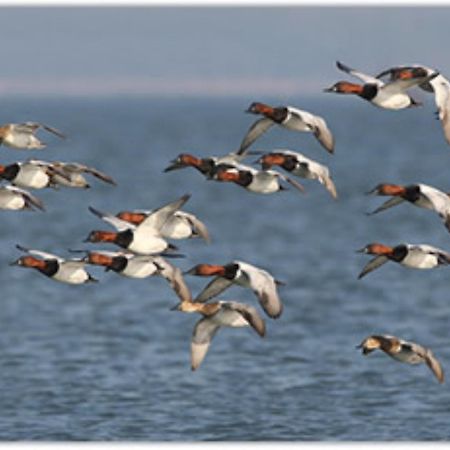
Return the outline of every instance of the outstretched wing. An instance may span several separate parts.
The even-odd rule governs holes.
[[[165,223],[175,212],[181,208],[184,203],[190,198],[190,194],[185,194],[179,199],[173,202],[167,204],[159,208],[154,210],[144,219],[142,223],[138,225],[138,229],[153,231],[159,231]]]
[[[237,153],[242,154],[254,141],[271,127],[275,123],[270,119],[266,117],[259,119],[254,123],[252,125],[249,129],[246,135],[242,141],[239,149]]]
[[[23,123],[16,125],[16,130],[20,132],[31,134],[35,132],[38,128],[42,128],[49,132],[53,133],[54,134],[63,139],[67,138],[64,134],[55,128],[36,122],[30,122],[32,121]]]
[[[436,377],[440,383],[444,383],[444,372],[441,365],[434,355],[431,350],[420,345],[415,343],[409,343],[412,351],[424,359],[427,365]]]
[[[44,124],[40,124],[41,127],[47,131],[54,134],[62,139],[66,139],[66,135],[65,135],[60,131],[55,128]]]
[[[242,315],[249,324],[261,337],[265,337],[265,322],[254,307],[244,304],[237,302],[232,301],[222,302],[222,307],[225,309],[229,309],[237,312]]]
[[[207,284],[207,286],[198,294],[194,300],[195,302],[199,302],[203,303],[217,296],[233,284],[233,281],[227,279],[223,277],[217,276]]]
[[[365,83],[369,83],[379,85],[377,86],[382,86],[384,83],[380,80],[375,77],[366,74],[351,68],[345,65],[338,61],[336,61],[336,64],[339,69],[361,80]]]
[[[277,172],[278,171],[271,170],[269,171],[260,171],[263,172],[272,173],[276,173],[277,176],[288,183],[294,187],[299,191],[303,193],[305,192],[305,190],[302,184],[290,177]]]
[[[46,252],[41,251],[39,250],[29,249],[20,245],[21,244],[16,244],[16,248],[22,252],[37,256],[43,259],[48,260],[56,260],[61,263],[65,261],[64,259],[56,255]]]
[[[384,264],[388,261],[387,257],[383,255],[379,255],[374,258],[366,265],[358,276],[358,279],[360,279],[366,275],[370,272],[376,269]]]
[[[199,320],[194,327],[193,334],[191,341],[191,367],[193,371],[199,367],[205,357],[212,339],[220,327],[214,321],[206,317]]]
[[[392,81],[388,83],[383,86],[383,91],[387,94],[395,94],[400,92],[404,92],[405,90],[419,85],[423,83],[427,83],[438,75],[438,72],[434,72],[430,74],[430,75],[405,79],[397,79]]]
[[[425,361],[428,366],[441,384],[442,383],[444,382],[444,372],[441,365],[437,359],[435,357],[431,351],[431,350],[427,349]]]
[[[180,299],[181,302],[192,301],[192,297],[191,292],[187,285],[185,281],[182,273],[180,269],[167,262],[164,258],[159,256],[153,258],[153,263],[157,266],[159,274],[167,280],[172,288]]]
[[[62,166],[63,170],[66,170],[70,172],[80,173],[83,172],[88,173],[94,176],[103,181],[113,185],[117,184],[112,177],[92,167],[80,163],[73,162],[69,163],[58,163]]]
[[[118,218],[112,214],[102,212],[96,209],[89,205],[89,210],[98,217],[111,225],[119,231],[123,231],[129,229],[135,229],[136,227],[132,223],[122,220]]]
[[[261,306],[270,318],[277,318],[281,316],[283,309],[283,305],[279,297],[275,280],[270,273],[249,264],[239,261],[239,264],[242,272],[246,277],[251,288],[255,294],[257,296]]]
[[[175,214],[178,214],[186,218],[198,236],[199,236],[207,242],[209,243],[210,241],[210,236],[207,228],[205,224],[201,221],[194,215],[183,211],[179,211]]]
[[[435,97],[435,101],[438,111],[438,116],[441,122],[441,123],[446,141],[450,144],[450,82],[446,78],[441,75],[437,75],[434,79],[430,81],[430,86],[431,85],[434,91]]]
[[[374,211],[367,213],[369,215],[373,215],[377,213],[387,209],[395,206],[405,201],[402,197],[400,197],[396,196],[386,201],[379,207],[374,210]]]

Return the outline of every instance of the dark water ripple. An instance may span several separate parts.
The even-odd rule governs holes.
[[[269,196],[250,194],[235,186],[209,182],[192,170],[162,174],[162,169],[181,151],[203,155],[224,153],[236,149],[252,118],[242,112],[252,99],[221,100],[171,99],[62,100],[38,99],[4,100],[1,121],[39,120],[64,130],[71,137],[66,143],[50,139],[48,149],[36,155],[2,148],[2,164],[31,156],[49,160],[74,160],[93,165],[115,177],[119,185],[115,189],[92,180],[92,189],[85,191],[68,190],[39,192],[47,207],[47,213],[2,213],[0,280],[3,294],[0,315],[0,358],[2,393],[0,397],[0,440],[151,440],[155,441],[348,440],[445,440],[449,439],[450,397],[447,385],[438,386],[426,367],[401,365],[378,353],[364,359],[354,347],[371,332],[391,333],[429,345],[446,368],[450,363],[449,336],[450,312],[448,270],[412,271],[390,264],[360,281],[355,278],[368,259],[353,252],[370,241],[427,243],[450,250],[450,237],[437,217],[406,204],[372,218],[363,214],[379,205],[379,199],[362,195],[381,181],[404,183],[421,181],[449,191],[447,164],[450,151],[432,114],[433,105],[396,113],[377,110],[356,99],[328,98],[289,99],[292,104],[325,115],[337,138],[336,156],[328,156],[312,137],[273,129],[255,144],[255,149],[292,148],[330,165],[340,197],[335,203],[322,187],[305,179],[306,196],[292,191]],[[177,299],[162,279],[130,280],[93,268],[92,273],[101,280],[97,285],[74,287],[51,282],[37,273],[7,266],[18,254],[15,243],[63,254],[67,248],[86,248],[82,241],[91,229],[100,227],[100,222],[87,211],[88,204],[109,211],[130,208],[154,208],[187,192],[193,195],[186,208],[201,217],[209,227],[214,241],[209,247],[199,240],[176,243],[187,257],[176,262],[184,270],[201,261],[222,262],[237,258],[265,267],[287,284],[280,289],[286,310],[280,320],[267,322],[267,339],[261,339],[249,329],[221,330],[199,371],[192,373],[189,366],[189,341],[196,318],[168,311]],[[252,294],[234,286],[226,297],[256,304]],[[188,283],[196,293],[205,281],[189,277]]]

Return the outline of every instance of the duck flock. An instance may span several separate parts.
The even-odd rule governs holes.
[[[280,318],[284,310],[278,289],[283,283],[265,270],[243,261],[198,264],[184,273],[170,261],[182,256],[170,241],[197,237],[210,242],[209,231],[203,222],[193,214],[182,209],[191,196],[186,194],[154,209],[124,210],[108,213],[89,206],[89,211],[116,230],[91,230],[84,242],[113,244],[117,250],[69,250],[73,254],[66,258],[38,250],[15,246],[24,254],[10,264],[35,269],[52,280],[70,284],[84,284],[98,281],[85,268],[90,265],[97,265],[123,276],[140,279],[158,275],[166,279],[179,301],[172,310],[188,313],[195,312],[203,316],[195,324],[191,341],[191,367],[194,371],[200,366],[219,327],[251,327],[262,338],[266,333],[265,319],[254,305],[230,300],[214,300],[234,284],[253,291],[265,315],[272,319]],[[230,182],[256,194],[269,194],[288,189],[288,184],[301,194],[305,190],[298,178],[317,180],[336,201],[338,193],[328,167],[298,152],[288,149],[276,149],[265,153],[252,151],[249,147],[275,124],[290,131],[311,133],[329,154],[334,154],[335,140],[324,118],[292,106],[272,106],[254,101],[246,112],[259,116],[243,138],[238,150],[223,156],[200,158],[188,153],[179,154],[163,172],[169,172],[193,166],[205,178],[219,182]],[[367,75],[337,62],[338,69],[361,80],[361,85],[340,80],[324,92],[356,95],[380,108],[396,110],[420,106],[407,91],[411,88],[418,87],[434,94],[438,118],[441,122],[446,141],[450,145],[450,82],[437,71],[421,65],[408,65],[389,68],[374,76]],[[90,186],[85,175],[90,175],[112,185],[116,184],[113,178],[97,169],[78,162],[45,161],[29,159],[8,165],[0,165],[0,178],[6,183],[0,186],[0,209],[19,210],[45,210],[44,202],[28,191],[49,188],[86,188]],[[450,264],[450,253],[432,246],[402,243],[393,247],[379,243],[370,243],[359,251],[374,256],[361,271],[359,279],[391,260],[408,268],[427,269]],[[426,184],[400,185],[383,183],[375,187],[370,193],[390,198],[368,215],[375,214],[404,202],[436,212],[450,232],[450,195]],[[444,370],[429,348],[394,336],[381,334],[366,337],[357,347],[366,355],[378,348],[398,361],[413,364],[426,363],[440,383],[444,382]],[[35,122],[0,126],[0,143],[14,149],[39,150],[47,147],[35,134],[41,129],[65,140],[65,135],[57,129]],[[194,297],[185,280],[185,275],[214,278]],[[243,164],[243,160],[255,154],[259,168]],[[274,170],[278,165],[283,171]]]

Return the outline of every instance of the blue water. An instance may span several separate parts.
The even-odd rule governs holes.
[[[444,141],[438,120],[434,121],[432,99],[427,96],[425,107],[398,112],[381,111],[356,98],[323,96],[289,99],[289,103],[325,116],[336,137],[335,156],[328,155],[311,136],[273,128],[254,145],[255,151],[283,147],[299,151],[329,166],[340,197],[336,203],[319,183],[305,180],[306,196],[292,190],[264,196],[250,193],[234,185],[207,181],[192,169],[163,174],[162,169],[181,151],[200,155],[223,154],[235,149],[254,118],[242,112],[254,98],[182,99],[2,99],[0,122],[38,120],[63,130],[70,137],[66,142],[47,135],[48,148],[39,152],[21,152],[1,147],[2,164],[32,156],[47,160],[79,161],[98,168],[117,179],[117,188],[92,180],[91,190],[35,191],[48,208],[46,212],[1,212],[0,257],[1,306],[0,311],[0,439],[5,440],[143,440],[147,441],[356,440],[447,440],[450,436],[450,392],[448,383],[439,386],[427,367],[400,364],[378,352],[364,358],[355,347],[369,333],[389,333],[430,346],[445,368],[450,367],[450,269],[415,271],[390,263],[358,282],[357,275],[369,258],[354,251],[372,241],[426,243],[450,250],[450,236],[436,215],[406,204],[370,218],[363,214],[379,205],[382,199],[363,195],[380,182],[424,182],[449,191],[450,148]],[[84,286],[61,285],[33,271],[7,265],[19,255],[15,243],[67,256],[67,248],[95,248],[82,242],[91,229],[108,227],[87,211],[90,205],[113,213],[126,208],[155,208],[188,192],[193,195],[184,208],[198,215],[210,228],[212,244],[197,240],[175,242],[187,257],[175,262],[184,270],[200,262],[224,263],[237,258],[265,268],[287,284],[279,289],[286,309],[279,320],[267,319],[267,338],[261,339],[250,329],[221,329],[198,372],[190,371],[190,338],[197,316],[169,311],[178,300],[163,279],[130,280],[94,267],[89,270],[101,282]],[[251,292],[234,286],[222,298],[257,304]],[[186,279],[195,294],[206,281],[192,277]],[[281,99],[260,99],[279,103]]]

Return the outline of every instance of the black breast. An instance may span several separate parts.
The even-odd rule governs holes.
[[[417,185],[406,186],[406,191],[404,195],[404,198],[408,201],[413,203],[420,199],[420,195],[421,197],[420,187]]]
[[[224,266],[225,272],[223,276],[225,278],[229,280],[233,280],[235,278],[236,274],[239,269],[239,265],[234,263],[232,263]]]
[[[288,115],[288,109],[285,107],[276,107],[271,114],[270,118],[277,123],[281,123],[285,121]]]
[[[6,166],[1,176],[2,177],[6,179],[11,181],[12,180],[16,177],[20,169],[20,168],[19,164],[15,163],[7,166]]]
[[[127,229],[118,233],[115,242],[118,245],[123,248],[128,248],[128,247],[131,243],[133,239],[133,232],[131,229]]]
[[[408,250],[407,246],[402,244],[397,246],[393,248],[393,253],[389,258],[397,262],[400,262],[407,256]]]
[[[207,176],[210,177],[214,174],[215,164],[214,160],[211,158],[205,158],[201,160],[201,162],[200,166],[196,167],[202,174]]]
[[[126,267],[128,263],[128,259],[126,257],[122,256],[115,256],[117,257],[113,257],[111,265],[107,268],[117,272],[122,272]]]
[[[245,187],[249,185],[253,180],[253,176],[251,172],[249,171],[241,171],[240,174],[239,179],[235,182],[238,184]]]
[[[53,259],[49,260],[47,260],[44,268],[38,268],[39,271],[45,275],[49,277],[51,277],[55,275],[59,268],[59,264],[57,260]]]
[[[297,166],[298,162],[294,155],[284,155],[284,161],[282,165],[283,169],[290,171],[294,170]]]
[[[363,98],[370,101],[371,100],[377,95],[378,91],[378,86],[375,84],[365,84],[361,93],[357,95]]]

